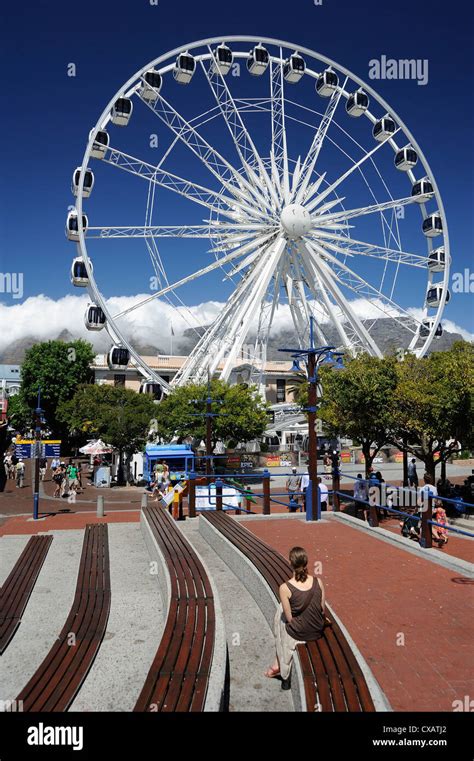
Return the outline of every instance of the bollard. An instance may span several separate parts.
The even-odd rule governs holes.
[[[432,520],[432,496],[429,492],[427,502],[427,507],[422,503],[421,533],[419,542],[420,546],[427,549],[432,548],[432,524],[427,522]],[[425,501],[426,497],[423,497],[423,502]]]
[[[340,474],[339,470],[333,470],[332,475],[333,504],[333,512],[340,512],[340,497],[338,493],[340,490]]]
[[[221,510],[222,512],[223,506],[223,500],[222,495],[223,483],[222,481],[219,477],[215,482],[216,504],[216,510]]]
[[[270,515],[270,474],[267,468],[263,472],[263,515]]]
[[[104,517],[104,496],[100,494],[97,498],[97,517]]]
[[[143,493],[141,499],[141,509],[147,508],[148,504],[148,497],[147,493]]]
[[[195,472],[190,472],[188,475],[188,511],[189,517],[193,518],[196,517],[196,504],[195,500],[196,492],[196,476]]]

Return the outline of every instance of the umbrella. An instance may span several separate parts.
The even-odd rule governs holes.
[[[114,452],[114,448],[110,446],[105,444],[100,438],[98,440],[90,442],[79,450],[82,454],[94,455],[110,453]]]

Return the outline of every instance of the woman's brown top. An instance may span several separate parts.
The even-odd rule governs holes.
[[[290,636],[299,641],[313,641],[318,639],[323,635],[324,621],[324,615],[322,611],[322,590],[316,578],[313,578],[313,583],[311,589],[304,591],[299,589],[290,582],[286,582],[291,592],[291,596],[289,600],[292,614],[292,621],[286,624],[286,631]]]

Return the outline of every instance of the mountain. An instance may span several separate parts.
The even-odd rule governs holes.
[[[388,318],[375,320],[371,333],[375,341],[384,353],[389,353],[408,346],[411,334],[398,322]],[[0,353],[0,364],[21,364],[28,349],[38,343],[38,339],[28,336],[12,342]],[[296,341],[294,331],[289,329],[270,336],[267,353],[267,357],[271,360],[284,359],[285,355],[278,351],[280,347],[296,346]],[[203,334],[206,328],[199,328],[195,330],[189,328],[180,336],[176,336],[174,353],[184,355],[189,354],[197,343],[199,334]],[[463,340],[461,334],[444,332],[440,339],[436,339],[431,343],[430,351],[448,350],[455,341]],[[167,354],[168,348],[157,347],[152,345],[148,336],[146,341],[135,343],[134,347],[141,355],[154,356],[158,354]],[[105,352],[110,345],[110,340],[106,332],[98,334],[88,334],[87,338],[93,343],[97,352]],[[68,342],[84,336],[82,329],[76,337],[69,330],[63,330],[55,337],[51,336],[49,340],[57,339]],[[338,337],[335,329],[326,325],[324,331],[329,343],[338,345]],[[252,337],[246,342],[252,344]]]

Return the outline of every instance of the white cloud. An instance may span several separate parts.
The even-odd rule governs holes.
[[[31,297],[22,302],[11,305],[0,304],[0,351],[4,351],[11,343],[30,337],[40,341],[56,338],[65,329],[75,337],[92,341],[97,351],[104,351],[111,343],[106,331],[92,332],[85,328],[83,318],[89,299],[88,294],[79,296],[71,295],[55,300],[43,295]],[[174,327],[173,350],[178,351],[184,331],[190,328],[208,325],[216,318],[224,304],[217,301],[207,301],[193,306],[176,308],[164,301],[154,300],[120,320],[120,324],[131,343],[151,346],[168,353],[170,345],[170,324]],[[350,305],[360,318],[383,318],[378,302],[361,298],[352,300]],[[113,297],[106,302],[112,316],[126,309],[150,294],[141,294],[133,297]],[[275,314],[273,329],[275,333],[291,328],[291,319],[288,304],[280,307]],[[466,340],[474,341],[474,335],[450,320],[443,320],[444,331],[460,333]],[[420,319],[422,311],[414,308],[408,311]],[[328,319],[322,316],[319,321],[323,322]],[[256,328],[258,314],[253,322]]]

